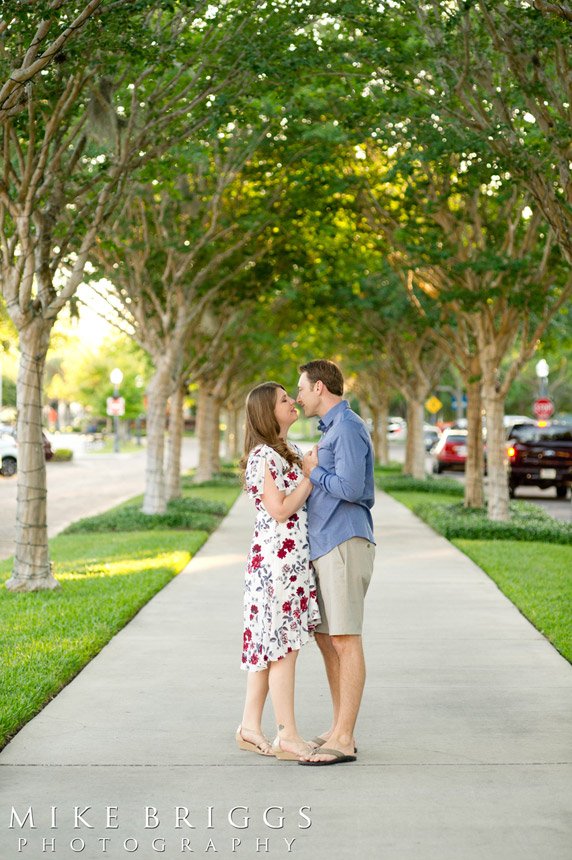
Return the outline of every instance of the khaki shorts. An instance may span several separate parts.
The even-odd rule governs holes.
[[[322,621],[315,632],[333,635],[360,635],[362,631],[364,606],[364,600],[372,576],[375,553],[375,545],[364,538],[354,537],[335,547],[325,555],[313,561],[318,587],[318,600]]]

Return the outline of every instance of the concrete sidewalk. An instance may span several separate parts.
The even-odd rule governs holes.
[[[386,860],[568,860],[572,855],[572,671],[569,665],[520,614],[480,569],[391,498],[380,494],[374,511],[378,541],[376,573],[367,602],[365,644],[369,673],[357,734],[360,755],[356,764],[313,769],[237,751],[233,736],[241,715],[245,677],[239,668],[242,625],[242,572],[253,521],[252,505],[243,497],[189,566],[139,613],[68,687],[16,736],[0,756],[0,857],[7,860],[25,857],[141,858],[215,854],[220,857],[296,856],[300,858],[382,858]],[[328,697],[319,653],[313,643],[304,649],[299,660],[297,707],[301,731],[309,737],[328,727]],[[31,805],[36,828],[9,828],[11,807],[22,817]],[[187,822],[176,828],[176,806],[189,808]],[[74,807],[91,807],[74,827]],[[146,829],[145,807],[155,807],[157,814]],[[269,708],[265,725],[270,736],[274,722]],[[51,828],[51,807],[57,807],[56,826]],[[28,841],[18,852],[18,837]]]

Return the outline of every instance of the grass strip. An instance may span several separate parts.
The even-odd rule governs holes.
[[[241,489],[235,476],[227,476],[207,486],[188,483],[183,490],[183,498],[170,506],[171,525],[167,530],[151,517],[144,515],[144,527],[136,531],[135,525],[139,511],[134,499],[94,519],[98,527],[70,528],[50,541],[50,553],[54,566],[54,574],[62,586],[59,590],[14,594],[0,587],[0,723],[0,748],[53,698],[152,597],[185,567],[239,495]],[[180,513],[195,524],[201,516],[209,528],[199,529],[181,526],[176,519]],[[4,583],[11,573],[12,559],[0,563],[0,584]]]

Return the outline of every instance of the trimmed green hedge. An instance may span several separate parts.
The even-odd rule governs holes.
[[[191,470],[191,475],[186,475],[181,478],[181,485],[183,490],[188,489],[192,489],[198,487],[216,487],[223,486],[236,487],[240,486],[241,480],[237,470],[231,467],[223,467],[220,472],[213,476],[210,480],[199,483],[196,483],[194,477],[194,470]]]
[[[168,503],[166,513],[149,515],[142,512],[139,505],[124,505],[111,510],[97,516],[82,519],[72,524],[65,530],[64,534],[104,532],[147,531],[161,529],[194,530],[211,532],[216,528],[220,520],[227,513],[228,505],[198,498],[181,498]]]
[[[377,475],[376,484],[380,489],[391,493],[397,491],[453,495],[461,497],[464,495],[464,486],[460,482],[450,478],[440,478],[429,476],[424,479],[419,479],[408,476],[397,474],[392,470],[391,472],[382,472]]]
[[[65,448],[55,449],[53,453],[52,462],[70,462],[73,458],[73,450]]]
[[[378,488],[388,492],[404,503],[418,516],[447,539],[460,538],[480,540],[502,540],[535,541],[560,544],[572,544],[572,525],[554,519],[537,505],[522,501],[510,502],[510,522],[494,522],[488,519],[486,509],[466,509],[461,501],[454,503],[451,497],[463,498],[464,486],[456,480],[429,476],[421,479],[379,471],[376,477],[376,484]],[[449,496],[441,501],[440,496]]]
[[[466,509],[461,503],[450,505],[440,505],[430,501],[421,501],[412,503],[411,510],[447,539],[460,538],[479,540],[509,540],[565,544],[572,544],[572,525],[553,519],[540,508],[528,502],[513,502],[510,506],[511,519],[507,522],[496,522],[489,520],[485,509]]]

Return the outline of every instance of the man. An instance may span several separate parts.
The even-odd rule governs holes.
[[[301,366],[297,400],[307,417],[320,416],[319,428],[323,434],[318,446],[304,457],[303,470],[314,486],[308,501],[308,518],[310,553],[318,580],[318,597],[322,620],[316,631],[316,640],[323,656],[333,704],[333,724],[331,729],[314,740],[320,746],[299,761],[305,765],[327,765],[356,760],[354,730],[365,682],[365,665],[361,638],[364,600],[372,574],[375,548],[370,508],[374,505],[373,451],[369,433],[363,421],[342,398],[344,382],[340,368],[330,360],[315,360]]]

